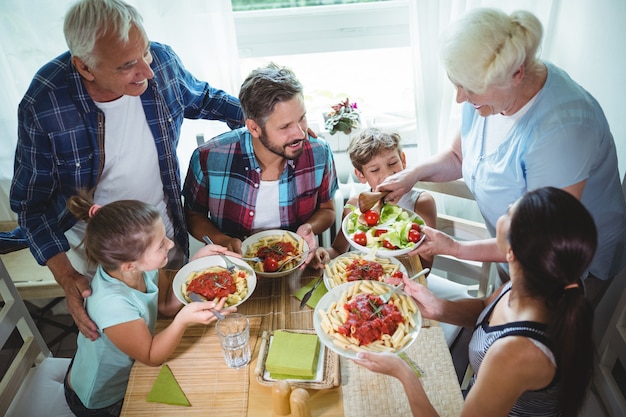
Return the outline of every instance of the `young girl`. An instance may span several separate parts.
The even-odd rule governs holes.
[[[218,302],[191,303],[181,308],[182,304],[174,295],[167,277],[161,269],[166,265],[168,252],[174,243],[166,237],[164,225],[158,211],[150,205],[134,200],[115,201],[102,207],[95,206],[86,193],[69,198],[68,209],[79,219],[87,221],[86,234],[83,243],[87,260],[99,265],[91,283],[93,293],[86,300],[87,313],[97,325],[101,334],[94,342],[79,333],[76,353],[68,370],[65,381],[65,395],[71,410],[78,416],[119,416],[134,359],[151,366],[159,366],[170,356],[183,335],[187,326],[194,323],[209,324],[217,319],[208,308],[222,309],[225,299]],[[153,335],[158,313],[170,316],[175,315],[171,324],[159,334]],[[202,250],[206,254],[225,251],[216,246]],[[227,314],[237,309],[232,308],[221,311]]]
[[[497,222],[496,240],[510,267],[511,279],[488,299],[441,300],[415,282],[405,280],[405,289],[418,303],[424,317],[474,328],[469,347],[470,364],[476,373],[460,416],[576,416],[581,409],[593,370],[593,354],[592,333],[593,311],[585,293],[581,279],[593,258],[597,245],[597,234],[594,220],[579,200],[561,189],[546,187],[529,192],[514,204]],[[403,383],[413,414],[423,416],[438,415],[429,401],[416,374],[398,356],[369,353],[359,353],[357,362],[371,370],[395,376]]]

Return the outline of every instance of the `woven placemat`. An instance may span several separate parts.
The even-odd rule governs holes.
[[[441,417],[459,417],[463,403],[463,399],[449,351],[441,327],[435,326],[427,328],[422,328],[416,342],[405,352],[419,367],[424,372],[421,381],[430,401]],[[406,395],[401,383],[395,378],[372,372],[348,359],[341,358],[342,382],[342,389],[345,417],[380,416],[410,416],[411,412]]]
[[[159,374],[160,367],[151,367],[136,362],[132,369],[121,416],[210,416],[247,416],[250,365],[240,369],[231,369],[226,365],[214,325],[208,326],[192,326],[188,327],[183,338],[167,362],[175,378],[191,404],[190,408],[159,403],[147,402],[146,398]],[[254,317],[250,319],[250,349],[254,350],[260,325],[262,319]],[[157,332],[163,330],[157,326]],[[164,324],[159,320],[159,325]]]

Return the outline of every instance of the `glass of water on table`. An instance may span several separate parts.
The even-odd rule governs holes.
[[[246,366],[250,362],[251,356],[249,341],[249,322],[246,316],[238,313],[233,313],[228,315],[223,319],[216,322],[216,331],[222,347],[225,360],[227,365],[231,368],[237,369]]]

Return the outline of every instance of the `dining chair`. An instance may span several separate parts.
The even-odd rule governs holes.
[[[597,392],[610,417],[626,416],[626,392],[624,386],[624,379],[626,364],[626,334],[624,330],[626,326],[626,267],[614,277],[598,306],[594,312],[594,342],[596,346],[598,362],[593,381],[593,389]],[[622,189],[623,195],[626,201],[626,173],[622,182]]]
[[[12,349],[14,344],[21,344],[16,354],[12,357],[7,370],[0,381],[0,415],[8,417],[42,416],[69,417],[73,415],[65,401],[63,381],[70,362],[69,358],[54,358],[17,290],[2,259],[0,259],[0,294],[3,304],[0,310],[0,346],[4,349]]]

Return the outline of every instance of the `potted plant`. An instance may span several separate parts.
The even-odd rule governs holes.
[[[324,115],[326,130],[332,135],[338,132],[341,132],[348,135],[352,132],[352,129],[360,128],[360,118],[356,103],[351,103],[347,97],[346,100],[332,106],[332,110],[328,113]]]

